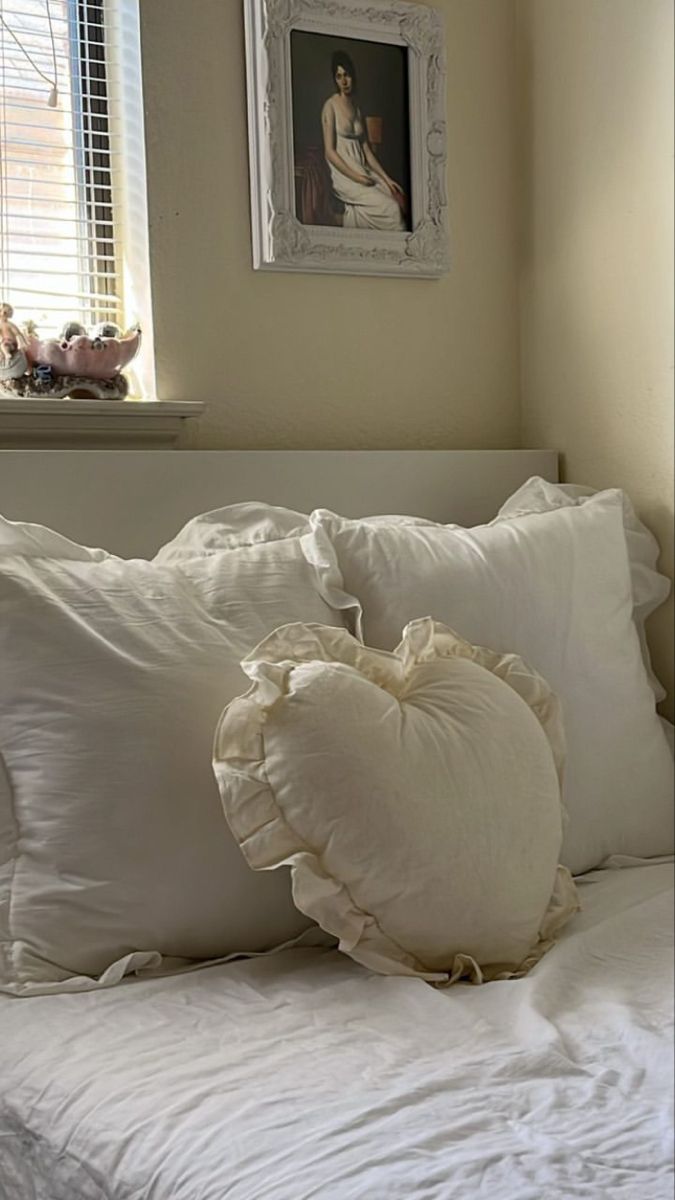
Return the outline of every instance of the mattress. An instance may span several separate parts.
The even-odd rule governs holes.
[[[672,865],[659,864],[593,873],[580,882],[583,909],[554,948],[525,979],[441,990],[414,979],[378,977],[331,949],[303,949],[92,993],[0,1001],[0,1195],[3,1200],[431,1200],[458,1198],[672,1200],[672,919]]]

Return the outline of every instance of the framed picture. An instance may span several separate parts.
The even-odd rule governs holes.
[[[253,255],[255,269],[423,277],[436,277],[448,269],[447,202],[446,194],[445,53],[442,21],[438,10],[405,0],[245,0]]]

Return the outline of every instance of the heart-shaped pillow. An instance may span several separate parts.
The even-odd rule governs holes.
[[[242,664],[254,686],[225,709],[216,733],[214,766],[228,823],[251,868],[264,870],[291,864],[295,905],[340,941],[341,950],[381,973],[415,975],[442,983],[465,977],[478,981],[523,973],[541,956],[562,924],[578,908],[572,877],[557,863],[563,834],[560,785],[563,739],[557,702],[544,680],[517,658],[469,645],[450,630],[425,618],[409,623],[395,653],[368,649],[342,629],[300,624],[284,626],[265,639]]]

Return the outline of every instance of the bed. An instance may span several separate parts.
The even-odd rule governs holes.
[[[333,950],[305,949],[79,997],[50,997],[0,1003],[2,1082],[0,1161],[6,1200],[307,1200],[315,1196],[331,1200],[442,1200],[463,1196],[524,1200],[571,1197],[620,1200],[669,1200],[672,1195],[672,1061],[668,997],[671,984],[672,865],[655,865],[591,874],[582,885],[584,912],[552,953],[524,980],[439,991],[422,982],[374,976]]]
[[[419,978],[387,977],[356,963],[310,929],[293,948],[79,993],[0,998],[0,1197],[4,1200],[375,1200],[450,1200],[462,1196],[523,1200],[568,1199],[665,1200],[673,1191],[672,967],[673,865],[666,857],[622,857],[608,869],[586,872],[576,879],[583,910],[563,929],[556,944],[525,977],[473,986],[433,987]],[[105,544],[119,554],[149,554],[189,516],[212,506],[257,496],[306,511],[319,503],[351,515],[401,511],[443,522],[487,521],[511,492],[533,474],[556,479],[556,456],[544,452],[264,454],[0,452],[0,512],[13,519],[43,521],[89,545]]]

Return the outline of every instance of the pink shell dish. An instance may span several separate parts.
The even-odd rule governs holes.
[[[80,376],[96,379],[113,379],[132,360],[138,351],[141,339],[140,329],[121,337],[99,338],[91,339],[86,336],[76,336],[65,342],[54,339],[42,341],[34,337],[29,338],[26,354],[31,364],[50,365],[55,377],[68,376]]]

